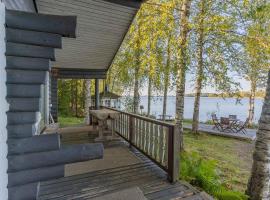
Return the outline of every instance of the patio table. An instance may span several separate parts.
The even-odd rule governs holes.
[[[98,110],[90,110],[89,113],[90,114],[98,120],[98,127],[99,137],[94,140],[98,141],[111,140],[117,138],[114,133],[114,125],[115,119],[118,119],[120,115],[120,113],[119,112],[107,109],[100,109]],[[109,136],[104,136],[104,131],[106,123],[109,119],[111,122],[111,135]]]

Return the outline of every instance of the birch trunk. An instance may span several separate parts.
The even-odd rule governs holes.
[[[165,71],[164,78],[164,85],[163,102],[163,109],[162,118],[164,122],[166,118],[167,108],[167,97],[168,89],[170,82],[169,84],[170,68],[170,61],[171,57],[170,46],[170,41],[171,37],[170,35],[168,39],[167,54],[167,59]]]
[[[180,26],[181,26],[179,42],[180,54],[180,60],[179,67],[177,71],[176,82],[176,114],[175,118],[176,126],[176,130],[180,135],[180,150],[182,151],[184,147],[183,144],[183,120],[184,106],[185,84],[187,65],[187,41],[189,29],[189,24],[188,19],[189,21],[190,8],[191,0],[183,0],[182,2],[180,14],[181,21],[180,22]]]
[[[259,127],[257,133],[257,139],[255,145],[255,149],[253,155],[253,163],[251,175],[248,186],[247,192],[250,196],[251,200],[270,200],[270,71],[268,74],[268,79],[267,88],[261,115],[259,122]]]
[[[150,76],[149,74],[148,87],[148,101],[147,114],[148,118],[150,116],[151,108],[151,103],[152,89],[152,81]]]
[[[134,94],[133,107],[133,111],[134,113],[138,113],[139,107],[139,67],[136,67],[135,70],[134,86]]]
[[[140,43],[141,35],[141,31],[140,29],[141,25],[139,20],[137,29],[138,33],[138,36],[136,41],[138,49],[136,50],[135,54],[136,63],[134,77],[134,89],[133,96],[134,94],[133,105],[133,112],[136,114],[140,113],[139,112],[139,97],[140,99],[139,90],[139,84],[140,62],[140,48],[141,44]]]
[[[202,0],[201,3],[200,19],[199,23],[198,36],[198,51],[197,53],[198,63],[196,75],[195,95],[194,107],[193,116],[192,128],[192,132],[197,133],[198,133],[199,119],[200,100],[202,87],[203,75],[203,53],[204,33],[204,22],[205,4],[205,0]]]
[[[89,114],[89,108],[91,105],[91,80],[89,79],[87,79],[85,83],[85,89],[86,87],[85,96],[85,124],[89,124],[90,123]]]
[[[257,84],[253,81],[251,81],[251,86],[249,100],[249,107],[248,114],[249,126],[251,126],[253,122],[254,118],[255,102],[256,85]]]

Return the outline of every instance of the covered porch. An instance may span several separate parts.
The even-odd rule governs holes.
[[[212,199],[207,194],[196,189],[186,182],[178,181],[172,184],[168,179],[168,173],[157,165],[156,161],[152,159],[144,153],[132,145],[125,139],[103,142],[104,148],[104,155],[103,159],[89,161],[65,165],[65,177],[58,179],[42,182],[41,185],[38,199],[42,200],[53,199],[128,199],[186,199],[193,200]],[[63,128],[59,130],[61,137],[61,141],[64,146],[86,143],[94,143],[98,133],[94,131],[92,126],[86,126],[82,127],[73,127]]]
[[[173,124],[167,123],[125,112],[116,110],[120,115],[113,127],[120,139],[96,143],[97,131],[90,126],[57,131],[53,134],[48,134],[39,127],[49,122],[49,113],[57,122],[57,79],[62,78],[95,79],[95,109],[99,110],[99,79],[104,79],[109,68],[142,2],[141,0],[120,1],[116,0],[66,1],[36,0],[35,5],[35,14],[27,12],[7,11],[6,19],[7,29],[7,33],[10,37],[7,41],[7,54],[10,64],[7,75],[8,79],[8,89],[10,100],[10,110],[8,114],[9,136],[9,199],[19,200],[42,199],[109,199],[111,195],[118,199],[126,199],[125,195],[134,199],[207,199],[211,198],[187,184],[178,180],[179,172],[179,137]],[[7,3],[8,8],[20,10],[17,6],[13,7]],[[73,39],[63,38],[63,45],[60,37],[73,37]],[[55,52],[53,48],[64,48]],[[75,15],[73,17],[61,15]]]

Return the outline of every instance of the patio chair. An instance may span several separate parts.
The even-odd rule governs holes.
[[[230,123],[230,119],[226,117],[221,117],[220,120],[220,122],[222,130],[222,131],[226,132],[224,131],[230,131],[234,132],[234,130],[232,128],[232,124]]]
[[[212,114],[212,116],[211,114],[212,120],[214,124],[213,130],[214,129],[218,129],[216,130],[222,131],[222,128],[220,123],[218,119],[216,114]]]
[[[237,123],[238,123],[237,115],[229,115],[229,119],[231,127],[230,125],[230,127],[233,132],[237,132],[237,125],[238,127]]]
[[[248,133],[247,132],[246,128],[248,125],[249,121],[248,117],[245,122],[240,121],[237,123],[236,130],[237,133],[242,132],[244,134]]]

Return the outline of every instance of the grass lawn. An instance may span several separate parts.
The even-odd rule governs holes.
[[[59,124],[60,122],[60,127],[66,127],[71,126],[80,125],[84,123],[84,118],[70,117],[69,115],[68,117],[64,116],[59,116],[58,119]]]
[[[197,136],[187,131],[184,136],[184,145],[185,151],[190,152],[195,152],[199,154],[203,159],[209,160],[213,160],[217,163],[217,167],[220,171],[221,177],[225,184],[228,189],[244,192],[246,188],[251,169],[252,163],[252,154],[254,145],[252,142],[244,141],[205,134],[202,134]]]

